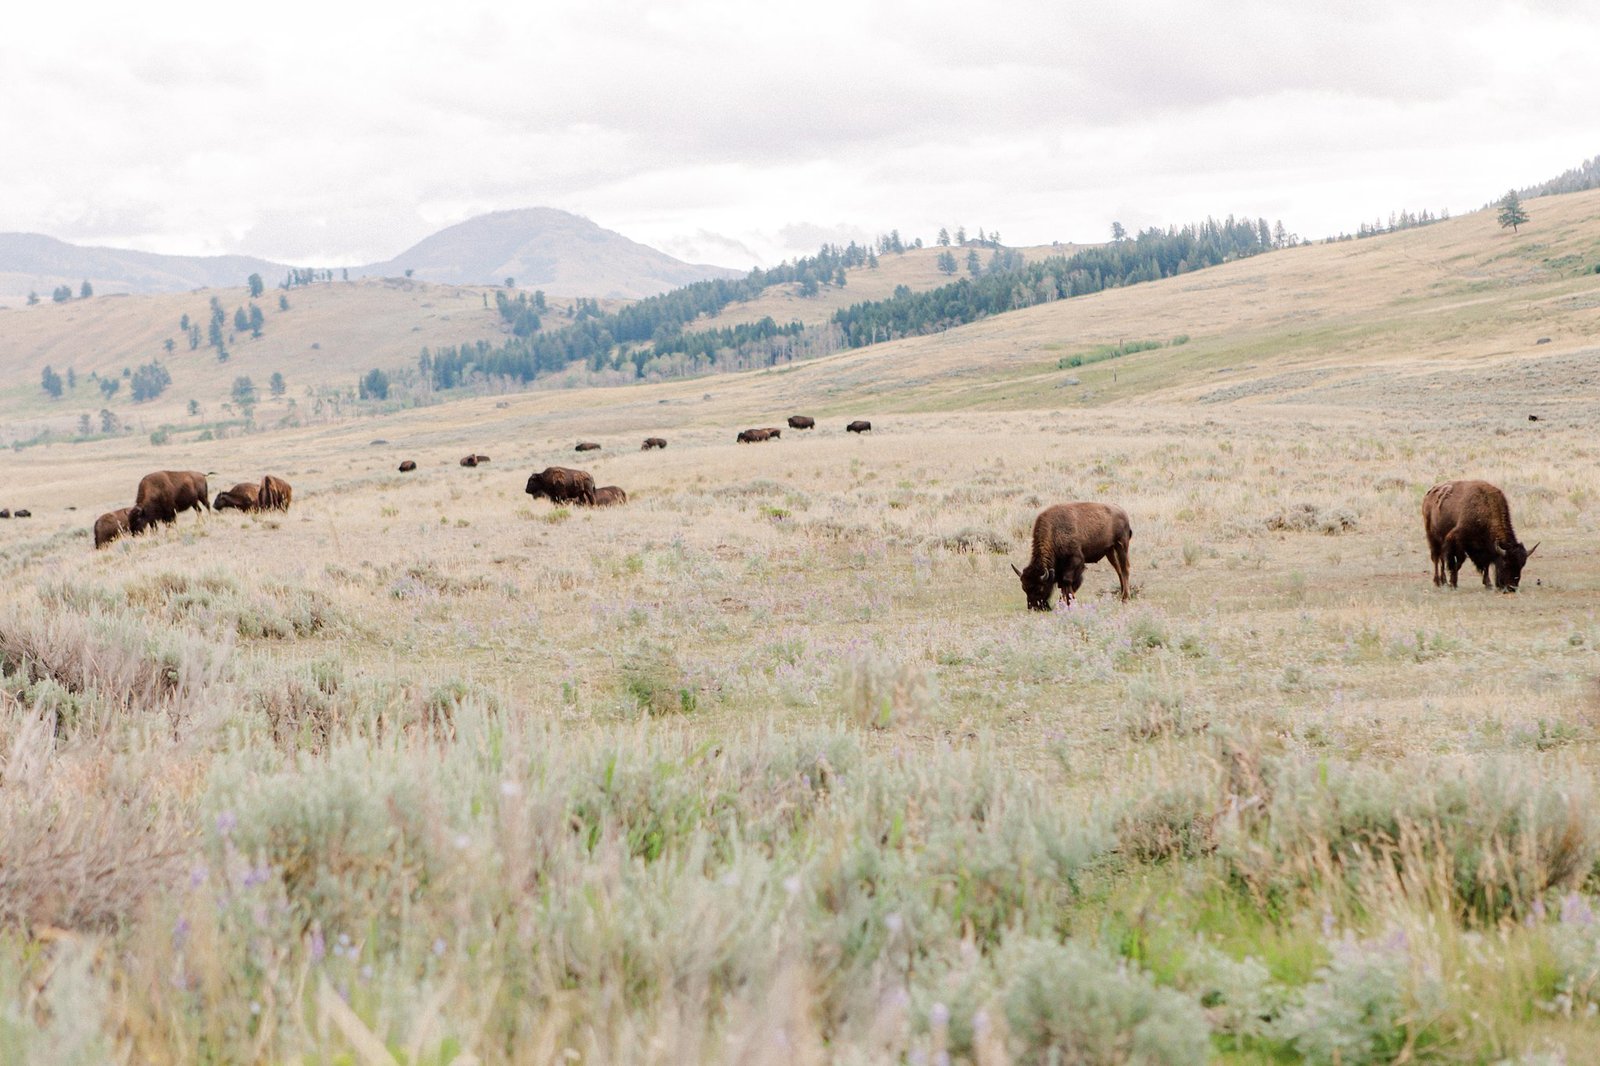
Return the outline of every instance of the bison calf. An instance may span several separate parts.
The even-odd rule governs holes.
[[[122,508],[102,515],[96,520],[93,529],[96,550],[121,536],[130,534],[128,519],[130,508]]]
[[[846,428],[847,432],[856,433],[861,433],[870,432],[872,428],[870,421],[864,420],[856,420],[848,424]]]
[[[251,511],[257,508],[259,501],[260,484],[256,483],[238,483],[228,490],[218,493],[212,502],[213,510],[237,509],[243,511]]]
[[[595,488],[593,506],[609,506],[627,503],[627,493],[619,486],[612,485]]]
[[[1033,529],[1031,561],[1024,570],[1011,567],[1020,579],[1030,610],[1046,611],[1051,609],[1050,598],[1055,587],[1059,586],[1063,594],[1063,602],[1070,605],[1082,583],[1086,565],[1108,557],[1120,580],[1120,598],[1125,601],[1129,598],[1129,549],[1132,529],[1126,512],[1113,505],[1094,502],[1075,502],[1050,506],[1037,516]]]
[[[553,503],[574,502],[590,505],[595,504],[595,488],[592,476],[586,472],[569,468],[550,467],[530,475],[525,488],[526,493],[536,499],[542,497],[550,499]]]
[[[1432,562],[1434,585],[1456,587],[1461,563],[1468,558],[1482,574],[1485,587],[1489,585],[1492,566],[1495,587],[1506,592],[1516,592],[1525,563],[1539,545],[1527,549],[1516,539],[1505,494],[1497,487],[1482,480],[1463,480],[1437,484],[1423,497],[1422,514]]]
[[[667,445],[667,441],[663,438],[655,437],[649,437],[644,440],[640,450],[664,449]]]

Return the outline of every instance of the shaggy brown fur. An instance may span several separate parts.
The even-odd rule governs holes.
[[[524,492],[536,499],[542,497],[557,503],[570,501],[590,505],[595,504],[595,488],[592,476],[586,472],[569,468],[550,467],[530,475]]]
[[[228,490],[218,493],[212,503],[213,510],[236,509],[249,512],[258,508],[260,485],[256,483],[239,483]]]
[[[737,436],[737,442],[742,443],[762,442],[779,438],[778,430],[767,428],[752,428],[740,432]]]
[[[809,416],[793,415],[788,417],[787,424],[791,429],[813,429],[815,426],[815,419]]]
[[[667,447],[667,442],[664,438],[654,437],[644,439],[641,450],[663,449]]]
[[[627,493],[617,485],[599,487],[595,490],[593,504],[597,506],[609,506],[627,503]]]
[[[1526,549],[1516,538],[1506,497],[1498,487],[1479,479],[1441,483],[1430,489],[1423,499],[1422,513],[1433,569],[1433,584],[1455,588],[1462,563],[1468,558],[1483,575],[1483,585],[1489,586],[1492,566],[1495,588],[1508,592],[1516,592],[1525,563],[1539,545]]]
[[[414,460],[404,460],[398,467],[399,472],[408,472],[413,471],[418,467]]]
[[[101,515],[96,521],[93,528],[96,550],[121,536],[131,534],[128,519],[130,508],[123,508]]]
[[[205,474],[193,471],[159,471],[145,476],[139,483],[135,505],[129,510],[128,521],[130,532],[137,535],[158,522],[173,523],[180,512],[192,509],[198,514],[204,509],[210,510],[209,491]]]
[[[1033,529],[1032,559],[1024,570],[1011,567],[1020,578],[1030,610],[1049,611],[1052,591],[1058,585],[1063,593],[1063,602],[1070,605],[1082,583],[1086,565],[1108,557],[1119,578],[1121,600],[1129,599],[1129,547],[1132,534],[1128,516],[1120,507],[1096,502],[1074,502],[1050,506],[1037,516]]]
[[[265,475],[260,483],[257,499],[257,510],[288,510],[292,499],[292,488],[287,481],[272,475]]]
[[[846,428],[847,432],[858,433],[870,432],[872,428],[870,421],[864,420],[856,420],[848,424]]]

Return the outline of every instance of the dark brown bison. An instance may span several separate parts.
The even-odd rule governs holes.
[[[535,498],[545,497],[556,503],[571,501],[591,505],[595,504],[595,488],[592,476],[586,472],[569,468],[550,467],[530,475],[525,489],[526,493]]]
[[[272,475],[265,475],[260,483],[257,498],[257,509],[262,510],[278,510],[285,511],[289,509],[292,497],[292,488],[287,481]]]
[[[752,428],[740,432],[735,440],[740,443],[762,442],[774,439],[779,439],[779,431],[771,428]]]
[[[864,420],[856,420],[848,424],[846,428],[847,432],[856,433],[858,434],[871,431],[872,427],[870,421]]]
[[[237,509],[243,511],[256,511],[259,501],[260,485],[256,483],[239,483],[232,488],[216,495],[212,502],[212,510]]]
[[[398,467],[399,472],[409,472],[413,471],[418,467],[414,460],[404,460]]]
[[[618,486],[612,485],[595,488],[593,502],[594,506],[609,506],[627,503],[627,493]]]
[[[474,467],[478,465],[478,457],[474,454],[470,454],[460,459],[459,464],[464,467]]]
[[[798,430],[802,429],[807,430],[815,428],[815,419],[809,416],[795,415],[790,415],[787,420],[787,424],[789,428]]]
[[[1086,565],[1108,557],[1119,578],[1121,600],[1129,598],[1129,551],[1131,528],[1127,514],[1118,506],[1093,502],[1074,502],[1051,506],[1038,514],[1033,528],[1032,559],[1024,570],[1011,566],[1020,579],[1030,610],[1049,611],[1052,591],[1058,585],[1063,593],[1063,602],[1070,605],[1082,583]]]
[[[193,509],[197,514],[210,507],[206,475],[196,471],[159,471],[145,476],[139,483],[135,505],[129,509],[128,523],[131,534],[140,534],[158,522],[173,523],[180,512]]]
[[[642,450],[663,449],[667,447],[667,442],[664,438],[656,437],[649,437],[644,440],[641,449]]]
[[[11,519],[12,514],[9,508],[0,508],[0,519]]]
[[[580,442],[575,446],[575,451],[582,452],[597,450],[601,450],[601,444],[593,442]]]
[[[1527,549],[1516,539],[1505,494],[1497,487],[1482,480],[1463,480],[1437,484],[1425,495],[1422,506],[1423,521],[1433,567],[1433,583],[1440,587],[1447,581],[1455,589],[1462,562],[1469,558],[1482,575],[1485,588],[1489,585],[1492,565],[1495,588],[1511,593],[1517,590],[1525,563],[1539,545]]]
[[[93,529],[96,550],[123,535],[130,534],[128,518],[131,508],[122,508],[102,515],[95,522]]]
[[[24,508],[19,508],[13,512],[13,517],[18,518],[26,518],[31,517],[31,510]]]

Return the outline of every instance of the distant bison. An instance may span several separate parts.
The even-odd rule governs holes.
[[[649,437],[644,440],[640,450],[663,449],[667,447],[667,442],[664,438],[656,437]]]
[[[212,510],[237,509],[243,511],[253,511],[258,507],[260,487],[259,483],[239,483],[228,490],[218,493],[212,502]]]
[[[1492,565],[1495,587],[1506,592],[1516,592],[1525,563],[1538,547],[1526,548],[1516,539],[1505,494],[1497,487],[1482,480],[1463,480],[1437,484],[1423,497],[1422,514],[1433,567],[1433,583],[1441,587],[1447,579],[1452,588],[1457,587],[1458,572],[1464,560],[1469,559],[1482,574],[1485,587],[1489,586]]]
[[[102,515],[96,521],[93,528],[96,550],[102,547],[121,536],[130,534],[129,518],[130,508],[122,508]]]
[[[607,506],[623,504],[627,502],[627,494],[620,486],[611,485],[595,489],[593,502],[593,506]]]
[[[1052,591],[1058,585],[1063,593],[1063,602],[1070,605],[1082,583],[1086,565],[1108,557],[1119,578],[1121,600],[1129,598],[1129,551],[1131,528],[1127,514],[1117,506],[1094,502],[1074,502],[1051,506],[1038,514],[1033,528],[1032,559],[1024,570],[1011,567],[1020,579],[1030,610],[1049,611]]]
[[[848,424],[846,428],[847,432],[858,433],[870,432],[872,428],[870,421],[864,420],[856,420]]]
[[[752,428],[740,432],[735,440],[740,443],[762,442],[780,438],[780,431],[773,428]]]
[[[11,512],[9,508],[0,508],[0,519],[10,519],[12,516]]]
[[[593,442],[580,442],[575,446],[575,451],[580,452],[584,452],[596,450],[601,450],[601,444]]]
[[[802,429],[807,430],[815,428],[815,419],[809,416],[795,415],[790,415],[787,420],[787,424],[789,428],[798,430]]]
[[[476,454],[470,454],[460,459],[460,465],[464,467],[473,467],[490,462],[490,457],[486,455]]]
[[[259,510],[288,510],[292,499],[292,488],[287,481],[272,475],[265,475],[260,483],[258,491],[257,506]]]
[[[398,467],[399,472],[409,472],[413,471],[418,467],[414,460],[404,460]]]
[[[139,483],[135,505],[129,510],[128,521],[131,534],[139,534],[157,523],[173,523],[182,511],[193,510],[198,514],[204,509],[210,510],[209,493],[206,475],[192,471],[159,471],[145,476]]]
[[[13,517],[18,518],[27,518],[32,516],[30,510],[23,508],[19,508],[13,512]]]
[[[586,472],[569,468],[551,467],[531,475],[524,491],[535,499],[545,497],[556,503],[575,502],[591,505],[595,503],[595,488],[592,476]]]

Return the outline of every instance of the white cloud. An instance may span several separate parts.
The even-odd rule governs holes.
[[[1264,215],[1313,236],[1402,208],[1471,209],[1510,185],[1541,180],[1598,152],[1589,115],[1589,59],[1600,50],[1600,13],[1581,3],[1346,0],[1315,6],[1256,0],[1138,4],[863,0],[775,6],[704,0],[677,5],[564,1],[521,8],[470,1],[425,10],[286,2],[268,9],[191,4],[132,7],[88,0],[68,18],[40,9],[13,14],[0,45],[0,228],[174,252],[243,252],[303,263],[385,259],[434,229],[490,209],[561,206],[664,249],[740,266],[813,251],[815,219],[829,232],[867,236],[892,228],[929,239],[941,224],[995,227],[1012,243],[1103,239],[1113,217],[1133,226],[1235,212]]]

